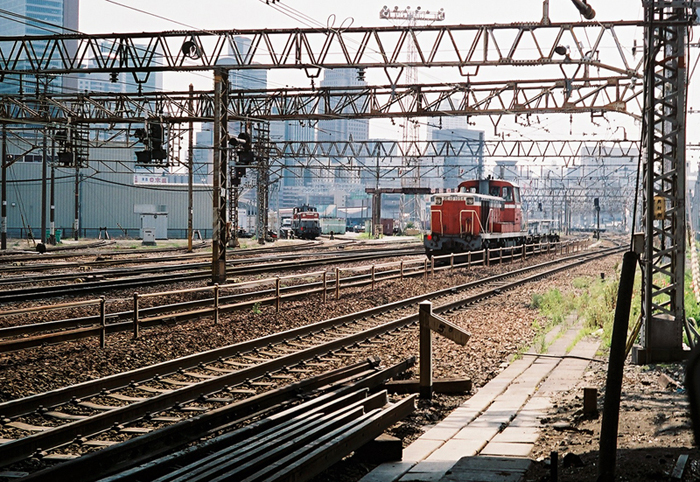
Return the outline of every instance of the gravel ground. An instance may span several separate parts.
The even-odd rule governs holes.
[[[680,454],[690,455],[682,481],[700,481],[700,452],[694,445],[687,398],[682,382],[684,378],[684,367],[679,364],[634,366],[628,358],[624,373],[617,445],[616,481],[667,481]],[[544,422],[541,436],[532,455],[538,461],[527,474],[526,482],[544,482],[550,480],[549,456],[553,450],[559,453],[559,481],[596,480],[601,419],[607,370],[607,364],[597,364],[591,366],[577,388],[565,394]],[[582,387],[597,387],[599,395],[599,415],[590,417],[582,416]],[[554,424],[563,429],[555,429]]]
[[[264,307],[258,312],[240,312],[222,315],[220,324],[216,325],[209,319],[147,330],[139,340],[133,340],[130,334],[111,335],[108,339],[106,349],[100,350],[98,340],[74,342],[0,355],[0,402],[41,392],[186,355],[258,337],[438,289],[480,279],[512,268],[507,265],[452,273],[440,272],[428,280],[414,278],[381,282],[373,291],[368,287],[343,290],[340,301],[331,300],[322,305],[318,296],[303,300],[285,302],[280,313],[275,315],[273,307]],[[536,334],[532,327],[538,313],[529,306],[534,293],[543,293],[555,287],[563,291],[572,291],[572,280],[584,276],[598,277],[601,272],[606,272],[606,280],[611,278],[622,255],[608,257],[503,294],[448,316],[450,320],[465,328],[472,336],[467,346],[461,347],[435,336],[434,347],[434,377],[466,377],[472,380],[476,389],[498,374],[517,350],[529,346]],[[414,415],[393,427],[389,432],[401,437],[406,445],[462,403],[468,396],[437,396],[431,401],[421,401]],[[406,330],[405,337],[396,337],[391,344],[376,349],[385,366],[419,354],[417,330]],[[373,466],[349,458],[316,480],[345,481],[357,480]],[[542,257],[529,263],[542,262]]]

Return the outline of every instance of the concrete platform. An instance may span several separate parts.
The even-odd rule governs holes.
[[[494,481],[519,482],[530,464],[529,456],[539,436],[540,420],[545,417],[560,392],[573,388],[582,376],[590,361],[578,358],[562,358],[582,327],[578,324],[562,332],[549,333],[550,346],[545,356],[526,356],[514,362],[441,422],[429,430],[404,450],[402,462],[382,464],[363,478],[360,482],[489,482]],[[598,348],[598,341],[582,340],[567,355],[592,359]]]

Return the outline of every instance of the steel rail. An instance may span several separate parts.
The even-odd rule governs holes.
[[[48,343],[55,343],[71,341],[134,330],[133,311],[110,313],[106,318],[111,321],[106,327],[101,326],[101,317],[96,315],[62,320],[0,328],[0,353],[36,347]],[[139,328],[148,328],[164,324],[174,324],[222,313],[250,308],[257,304],[268,305],[277,303],[276,288],[259,291],[220,296],[218,309],[214,307],[214,298],[210,298],[139,309],[139,315],[145,317],[139,320]],[[381,271],[375,274],[373,282],[371,273],[342,278],[342,287],[347,288],[365,286],[379,281],[425,275],[427,267],[421,266],[411,269],[397,269]],[[335,290],[336,279],[331,279],[325,284],[321,281],[281,287],[279,301],[298,299],[316,293],[321,293]],[[482,259],[474,259],[467,263],[467,267],[486,264]],[[505,263],[503,256],[493,261],[493,263]],[[450,269],[450,266],[430,268],[436,270]],[[542,247],[538,251],[533,249],[532,254],[542,254]],[[513,262],[516,256],[511,253],[508,261]],[[549,244],[544,254],[550,253]],[[118,322],[125,319],[133,320],[129,322]],[[21,339],[11,339],[21,335]],[[59,332],[47,333],[59,330],[64,330]],[[189,310],[172,312],[176,310]]]
[[[164,275],[104,281],[90,281],[79,284],[46,286],[10,290],[0,293],[0,303],[43,299],[51,297],[101,292],[111,289],[123,289],[186,281],[196,281],[211,278],[211,263],[207,263],[208,268],[199,273],[169,274]],[[390,256],[396,256],[423,253],[423,248],[410,248],[410,249],[368,253],[363,255],[355,255],[351,253],[341,255],[333,259],[314,259],[303,262],[307,266],[317,266],[338,263],[362,261]],[[296,269],[300,266],[296,260],[274,264],[265,263],[257,266],[234,267],[227,270],[228,275],[241,275],[277,271],[285,269]]]
[[[289,409],[286,414],[266,416],[274,410],[274,406],[289,402],[290,398],[299,399],[302,394],[321,389],[321,395],[303,404],[307,410],[336,403],[360,389],[375,389],[385,382],[415,365],[415,358],[411,358],[380,371],[376,358],[299,381],[278,389],[266,392],[221,408],[160,429],[144,435],[44,470],[30,476],[26,480],[61,480],[69,478],[74,482],[94,480],[96,474],[103,476],[118,472],[128,479],[138,475],[143,481],[155,478],[154,469],[163,472],[162,466],[182,465],[183,460],[190,460],[199,453],[227,443],[232,437],[228,434],[177,454],[170,455],[149,463],[147,467],[138,467],[131,470],[123,471],[162,454],[218,432],[240,424],[253,417],[264,417],[260,421],[247,426],[244,432],[267,427],[274,418],[283,419],[289,418],[295,413],[294,408]]]
[[[335,326],[374,316],[416,304],[428,300],[454,294],[456,290],[467,290],[488,283],[499,283],[503,280],[580,257],[578,253],[571,257],[555,260],[474,281],[460,285],[439,290],[333,318],[316,323],[236,344],[196,354],[95,380],[12,401],[0,403],[0,417],[13,417],[33,412],[40,406],[52,406],[70,401],[73,397],[82,398],[98,394],[104,390],[111,390],[126,386],[133,381],[138,383],[152,378],[157,374],[166,375],[204,363],[208,363],[293,339],[326,330]],[[617,248],[610,248],[602,252],[602,255],[613,254]]]
[[[176,404],[190,402],[205,393],[210,393],[254,379],[313,358],[372,339],[416,323],[419,315],[415,313],[381,325],[277,358],[215,378],[203,381],[129,405],[111,410],[86,419],[75,421],[0,445],[0,460],[7,464],[22,460],[34,453],[40,448],[47,449],[70,442],[79,434],[90,435],[106,430],[117,422],[121,424],[135,421],[147,413],[153,413],[168,409]],[[612,248],[599,253],[581,257],[563,265],[461,299],[438,306],[433,311],[441,313],[468,305],[523,284],[575,267],[592,260],[618,252],[625,248]],[[94,392],[95,382],[87,382],[80,385],[14,401],[0,404],[0,414],[12,413],[12,408],[24,414],[29,406],[39,407],[39,401],[70,397],[79,397],[81,391],[89,387],[88,392]],[[321,326],[329,327],[336,326],[344,321],[353,321],[387,311],[389,306],[405,306],[409,300],[402,301],[319,323],[312,326],[290,331],[295,332],[313,330],[318,331]],[[290,333],[286,332],[247,342],[249,346],[265,346],[275,338],[279,341],[286,339],[280,336]],[[203,362],[202,356],[220,358],[225,350],[232,350],[232,346],[188,358]],[[454,294],[455,287],[425,295],[411,298],[413,303],[442,294]],[[132,373],[120,374],[99,381],[103,387],[106,380],[121,381],[118,386],[123,385],[124,376]],[[181,359],[157,365],[175,367],[185,359]],[[134,371],[142,374],[148,371],[153,374],[154,367]],[[534,268],[522,268],[519,272],[526,273]],[[542,264],[548,268],[554,261]],[[501,274],[501,278],[509,277]]]
[[[45,263],[16,266],[0,266],[0,273],[45,271],[63,269],[129,264],[138,264],[186,261],[196,258],[206,258],[212,256],[208,253],[196,253],[182,255],[162,257],[147,257],[95,260],[97,261],[82,261],[62,263]],[[160,266],[157,268],[141,267],[117,268],[75,273],[43,275],[28,275],[18,278],[5,277],[0,279],[0,284],[5,284],[21,282],[68,279],[72,277],[122,275],[126,273],[147,273],[161,271],[176,271],[179,267],[183,269],[194,268],[210,268],[211,262],[191,263]],[[237,253],[249,255],[245,257],[237,257],[226,263],[231,266],[260,262],[281,261],[287,259],[295,259],[307,256],[327,256],[340,253],[329,252],[289,253],[263,252]],[[367,253],[376,253],[378,249],[354,249],[344,253],[344,255]],[[402,249],[410,249],[409,246]]]

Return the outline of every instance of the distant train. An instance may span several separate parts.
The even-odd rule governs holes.
[[[424,237],[424,247],[428,256],[456,253],[469,251],[522,245],[540,239],[528,234],[521,207],[520,188],[510,182],[503,180],[488,179],[466,181],[459,184],[457,193],[434,194],[434,201],[430,208],[431,216],[431,232]]]
[[[319,215],[316,208],[305,204],[301,206],[293,208],[291,224],[291,230],[295,238],[314,239],[321,234]]]

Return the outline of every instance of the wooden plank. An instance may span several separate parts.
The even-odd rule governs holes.
[[[431,330],[449,339],[462,346],[466,345],[471,335],[456,325],[448,321],[443,318],[431,313],[429,320],[429,325]]]

